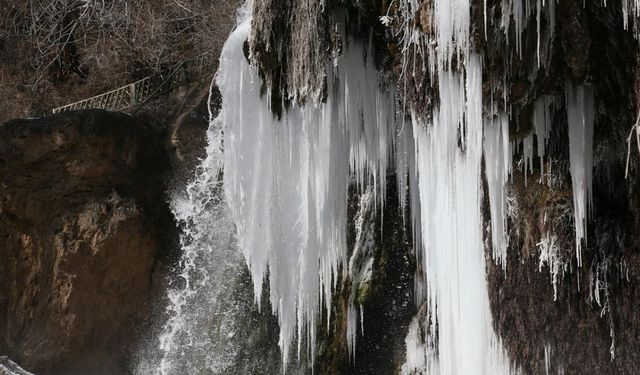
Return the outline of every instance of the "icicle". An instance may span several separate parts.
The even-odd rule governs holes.
[[[363,332],[364,328],[363,323],[364,309],[358,300],[362,289],[367,288],[372,278],[375,246],[375,234],[376,230],[375,213],[375,204],[373,190],[371,187],[360,197],[359,208],[355,220],[355,228],[356,232],[354,246],[348,267],[348,274],[351,281],[351,291],[348,302],[347,319],[347,343],[350,360],[354,360],[357,334],[358,320],[357,303],[360,307],[360,327]]]
[[[544,160],[546,145],[551,129],[551,122],[553,98],[549,96],[545,96],[536,100],[534,104],[533,121],[534,128],[537,140],[537,149],[541,167],[541,179],[544,175]]]
[[[537,66],[540,67],[543,62],[540,55],[543,32],[542,16],[545,7],[548,18],[548,40],[552,40],[555,33],[555,14],[556,0],[536,0],[534,5],[532,0],[502,0],[501,4],[502,14],[501,25],[507,38],[507,44],[510,44],[510,39],[511,23],[513,20],[513,30],[515,41],[516,52],[522,59],[522,54],[523,50],[522,41],[524,31],[530,19],[534,13],[535,6],[536,28],[537,37],[536,42],[536,54]]]
[[[529,0],[502,0],[501,8],[502,10],[502,26],[507,37],[509,36],[510,26],[511,19],[514,23],[514,28],[516,51],[521,58],[522,56],[522,34],[530,16],[530,11]]]
[[[523,150],[523,170],[525,182],[525,186],[527,186],[528,180],[528,174],[533,172],[533,133],[531,133],[522,140]]]
[[[438,48],[438,70],[449,68],[451,62],[454,56],[461,57],[468,49],[469,41],[470,19],[470,0],[434,0],[434,23],[437,23],[436,34],[436,40]]]
[[[537,56],[537,66],[540,67],[540,47],[541,29],[540,25],[541,21],[541,7],[545,4],[541,4],[541,0],[536,0],[536,24],[537,30],[536,28],[537,34],[536,54]]]
[[[403,123],[396,138],[396,152],[395,156],[396,168],[396,176],[398,184],[399,198],[401,205],[401,211],[406,225],[410,225],[412,230],[413,238],[412,242],[415,248],[421,247],[421,227],[420,198],[416,168],[416,154],[414,141],[413,128],[410,123]],[[424,295],[422,285],[422,280],[415,280],[416,284],[416,302],[422,303]],[[407,221],[406,213],[407,207],[407,200],[410,208],[410,216]],[[416,254],[418,264],[422,264],[421,253]]]
[[[544,353],[545,373],[546,375],[550,375],[552,349],[549,343],[544,344]]]
[[[483,0],[483,18],[484,32],[485,42],[487,39],[487,0]]]
[[[250,27],[248,22],[239,27],[229,38],[222,53],[218,82],[223,98],[222,121],[225,127],[225,190],[232,217],[236,225],[239,244],[251,272],[256,300],[259,305],[264,281],[268,273],[271,306],[280,323],[279,343],[284,363],[288,363],[290,347],[296,336],[307,330],[313,357],[315,334],[315,319],[324,303],[325,311],[330,312],[333,291],[337,285],[340,268],[346,274],[347,252],[346,243],[347,195],[352,174],[361,193],[367,185],[373,187],[373,202],[385,202],[386,174],[390,162],[395,127],[395,111],[394,92],[381,91],[371,52],[363,59],[364,46],[354,41],[349,41],[336,66],[328,66],[328,95],[326,103],[301,108],[294,105],[277,120],[269,109],[269,98],[261,98],[259,77],[244,58],[242,46],[248,36]]]
[[[349,357],[351,361],[355,362],[355,352],[356,340],[357,332],[356,332],[358,325],[357,326],[358,315],[357,310],[355,305],[350,302],[347,308],[347,321],[346,319],[347,327],[346,335],[347,339],[347,345]]]
[[[637,20],[640,15],[640,0],[622,0],[621,3],[622,7],[623,19],[623,24],[624,30],[629,30],[629,17],[633,17],[633,21],[637,23]],[[637,39],[638,37],[637,32],[635,35]],[[634,26],[637,27],[637,25]]]
[[[629,6],[629,1],[635,1],[633,0],[623,0],[621,1],[622,5],[623,21],[623,26],[624,30],[628,30],[629,20],[629,15],[630,11]]]
[[[433,114],[433,124],[426,127],[414,116],[414,132],[418,164],[418,174],[422,223],[423,254],[425,267],[428,326],[433,329],[437,328],[437,357],[434,351],[427,353],[426,362],[429,373],[450,374],[466,374],[477,373],[492,374],[507,373],[509,366],[493,332],[488,301],[480,204],[481,193],[479,189],[482,153],[482,90],[480,57],[472,54],[466,62],[466,75],[445,71],[439,72],[440,108]],[[461,126],[465,129],[460,140],[458,130]],[[429,337],[436,337],[434,332],[430,332]]]
[[[438,86],[440,105],[431,116],[432,124],[424,124],[422,119],[412,113],[416,176],[409,176],[411,208],[412,215],[420,213],[413,221],[415,232],[420,232],[420,243],[415,244],[418,269],[416,276],[416,299],[420,304],[424,302],[425,312],[415,318],[406,339],[407,349],[407,362],[402,369],[403,373],[465,374],[470,373],[498,374],[509,372],[508,360],[492,329],[488,299],[480,207],[480,181],[483,136],[482,95],[482,69],[480,56],[472,53],[469,48],[470,0],[435,0],[432,20],[436,37],[429,43],[428,64]],[[502,155],[495,155],[507,165]],[[416,181],[418,186],[411,186],[412,181]]]
[[[549,9],[550,35],[552,39],[555,34],[555,25],[556,21],[555,12],[556,0],[549,0]]]
[[[581,251],[582,247],[582,240],[587,241],[586,225],[589,213],[592,207],[592,190],[593,154],[594,110],[594,95],[592,87],[581,85],[575,88],[567,81],[565,88],[570,147],[570,169],[572,180],[575,229],[576,254],[579,267],[582,263]]]
[[[506,269],[506,261],[508,241],[507,233],[506,198],[506,187],[511,171],[511,154],[509,138],[509,129],[508,116],[504,114],[494,119],[486,119],[484,128],[485,132],[484,145],[484,156],[488,189],[490,204],[493,259]]]

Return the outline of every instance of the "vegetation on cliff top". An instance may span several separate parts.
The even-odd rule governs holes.
[[[235,0],[142,0],[138,1],[116,0],[95,1],[83,0],[3,0],[0,12],[0,96],[13,99],[0,104],[0,124],[12,118],[38,116],[49,112],[51,108],[98,94],[139,79],[207,51],[218,54],[228,32],[226,26],[235,20],[235,10],[239,2]]]

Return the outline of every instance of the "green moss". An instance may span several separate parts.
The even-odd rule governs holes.
[[[360,284],[358,290],[357,296],[357,300],[360,305],[364,305],[367,301],[371,294],[371,282],[367,281]]]

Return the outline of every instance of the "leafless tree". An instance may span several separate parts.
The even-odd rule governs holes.
[[[240,4],[238,0],[4,0],[0,11],[0,72],[1,94],[20,97],[23,102],[16,107],[47,107],[83,98],[138,79],[205,52],[218,53],[235,19],[235,9]],[[0,108],[0,122],[5,119]]]

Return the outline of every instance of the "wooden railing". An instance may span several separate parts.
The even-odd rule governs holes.
[[[175,66],[125,86],[99,95],[53,109],[52,113],[93,108],[121,111],[140,106],[159,95],[166,93],[186,84],[200,80],[214,73],[214,61],[211,53],[205,53],[193,59],[180,63]]]

